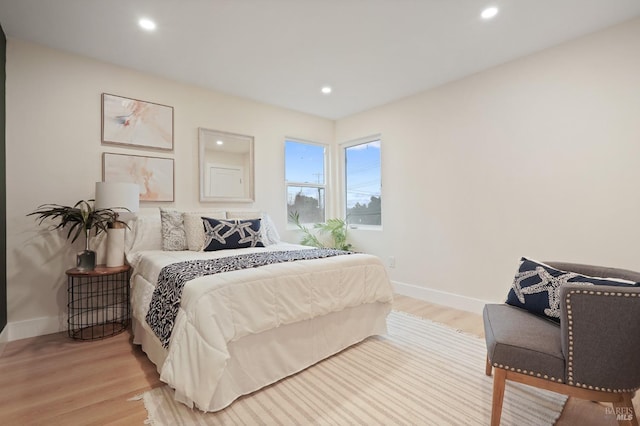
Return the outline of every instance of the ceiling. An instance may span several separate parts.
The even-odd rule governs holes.
[[[640,0],[254,0],[0,0],[0,20],[7,37],[30,41],[206,88],[332,119],[338,119],[460,78],[591,32],[640,16]],[[493,20],[480,19],[480,12],[489,5],[498,5],[500,12]],[[136,23],[142,17],[152,18],[158,25],[154,32],[145,32]],[[323,85],[331,85],[334,91],[328,96],[319,91]]]

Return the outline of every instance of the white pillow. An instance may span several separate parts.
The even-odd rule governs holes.
[[[125,230],[125,253],[129,263],[134,264],[137,258],[136,253],[146,250],[162,250],[162,229],[160,215],[146,216],[142,215],[135,218],[128,222],[129,228]]]
[[[261,232],[263,244],[266,246],[279,243],[281,240],[278,232],[270,216],[266,212],[252,211],[227,211],[227,219],[261,219]]]
[[[202,217],[210,217],[216,219],[226,219],[226,212],[221,210],[209,210],[211,211],[193,212],[187,212],[183,213],[184,226],[188,249],[192,251],[202,251],[205,239],[204,232],[204,227]]]
[[[227,219],[241,219],[245,220],[250,219],[254,219],[261,218],[262,214],[260,211],[226,211]]]
[[[261,220],[263,243],[266,245],[270,245],[280,243],[281,239],[276,227],[270,216],[266,213],[262,213],[262,222]]]

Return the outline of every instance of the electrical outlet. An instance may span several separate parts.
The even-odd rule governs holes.
[[[388,259],[388,267],[391,268],[395,268],[396,266],[396,260],[394,256],[389,256]]]

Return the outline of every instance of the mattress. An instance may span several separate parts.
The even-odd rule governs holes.
[[[177,251],[169,252],[155,250],[142,252],[137,258],[132,279],[132,306],[134,321],[134,342],[140,344],[157,367],[161,379],[176,390],[176,399],[205,411],[217,411],[227,406],[235,399],[303,369],[369,336],[386,332],[386,317],[391,308],[392,290],[383,265],[377,257],[364,254],[354,254],[321,259],[296,261],[211,275],[191,280],[185,286],[169,345],[165,350],[144,320],[161,268],[169,264],[194,259],[203,259],[263,251],[300,250],[301,245],[277,244],[266,247],[210,252]]]

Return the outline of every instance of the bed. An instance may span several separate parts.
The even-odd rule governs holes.
[[[365,254],[342,254],[316,259],[312,258],[276,263],[202,276],[186,281],[168,341],[159,336],[154,324],[149,322],[150,310],[158,309],[152,302],[159,277],[168,269],[184,264],[215,262],[227,262],[230,258],[262,256],[288,256],[298,252],[310,253],[310,248],[281,242],[272,237],[266,246],[207,251],[183,250],[163,250],[159,217],[150,216],[136,220],[127,242],[127,258],[134,270],[131,281],[132,324],[135,344],[139,345],[156,366],[162,380],[175,389],[175,399],[187,405],[205,411],[218,411],[228,406],[236,399],[302,370],[370,336],[386,334],[386,317],[391,309],[392,291],[384,266],[377,257]],[[217,216],[233,216],[234,212],[217,212]],[[265,235],[274,230],[262,229]]]

